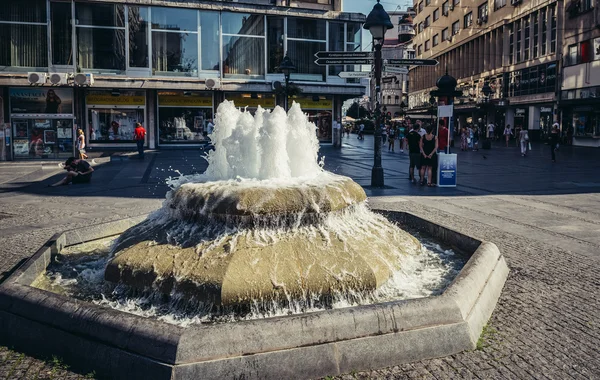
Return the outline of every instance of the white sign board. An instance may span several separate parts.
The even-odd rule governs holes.
[[[403,67],[385,66],[384,68],[384,72],[400,74],[408,74],[409,70],[408,69]]]
[[[443,106],[438,106],[438,118],[451,117],[453,116],[453,105],[447,105]]]
[[[364,71],[366,72],[341,72],[337,75],[341,78],[362,78],[369,77],[371,73],[372,72],[368,72]]]

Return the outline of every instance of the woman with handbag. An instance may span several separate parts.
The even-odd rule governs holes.
[[[524,158],[527,154],[527,150],[529,141],[528,130],[526,129],[522,129],[519,133],[518,139],[519,139],[521,151],[521,154]]]

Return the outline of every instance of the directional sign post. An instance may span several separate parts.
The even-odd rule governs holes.
[[[374,57],[373,52],[364,51],[353,52],[319,51],[313,55],[317,58],[341,59],[357,59],[361,58],[366,59],[373,59]]]
[[[408,72],[409,72],[407,68],[403,67],[385,66],[383,71],[388,73],[401,74],[408,74]]]
[[[341,78],[362,78],[369,77],[371,74],[371,72],[362,72],[358,71],[360,72],[341,72],[337,75]]]
[[[314,60],[315,64],[320,65],[368,65],[373,64],[374,60],[372,59],[347,59],[331,58],[333,59],[327,58],[321,58]]]
[[[395,65],[421,66],[435,66],[439,63],[437,60],[433,59],[386,59],[388,60],[384,60],[384,64]]]

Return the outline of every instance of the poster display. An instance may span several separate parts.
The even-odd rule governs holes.
[[[11,115],[51,115],[60,117],[73,115],[73,90],[65,88],[9,88],[10,108]]]
[[[29,154],[29,141],[27,140],[19,139],[15,139],[13,142],[14,152],[15,156],[28,156]]]
[[[438,164],[437,181],[438,187],[456,187],[457,183],[457,154],[450,154],[438,153]]]

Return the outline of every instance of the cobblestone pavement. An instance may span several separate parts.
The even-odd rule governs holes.
[[[456,189],[423,188],[408,184],[406,174],[407,156],[384,152],[387,190],[369,190],[371,207],[408,211],[467,234],[496,243],[505,255],[511,271],[501,297],[476,349],[447,357],[363,372],[354,372],[337,378],[440,379],[600,379],[600,233],[600,182],[597,177],[600,167],[600,150],[572,149],[563,151],[560,166],[549,166],[544,145],[524,160],[516,152],[516,148],[501,149],[497,146],[482,159],[483,152],[459,153],[459,180],[464,182]],[[201,172],[206,165],[195,151],[149,153],[147,160],[99,165],[92,186],[47,189],[42,186],[58,178],[60,171],[55,169],[23,170],[24,177],[12,176],[0,164],[0,231],[0,281],[23,260],[31,256],[54,232],[146,213],[159,207],[167,189],[163,181],[177,169],[184,173]],[[70,372],[59,358],[34,358],[0,346],[0,379],[82,379],[93,375]],[[368,137],[364,146],[347,139],[343,150],[322,149],[329,170],[350,175],[364,185],[368,184],[370,147]]]

